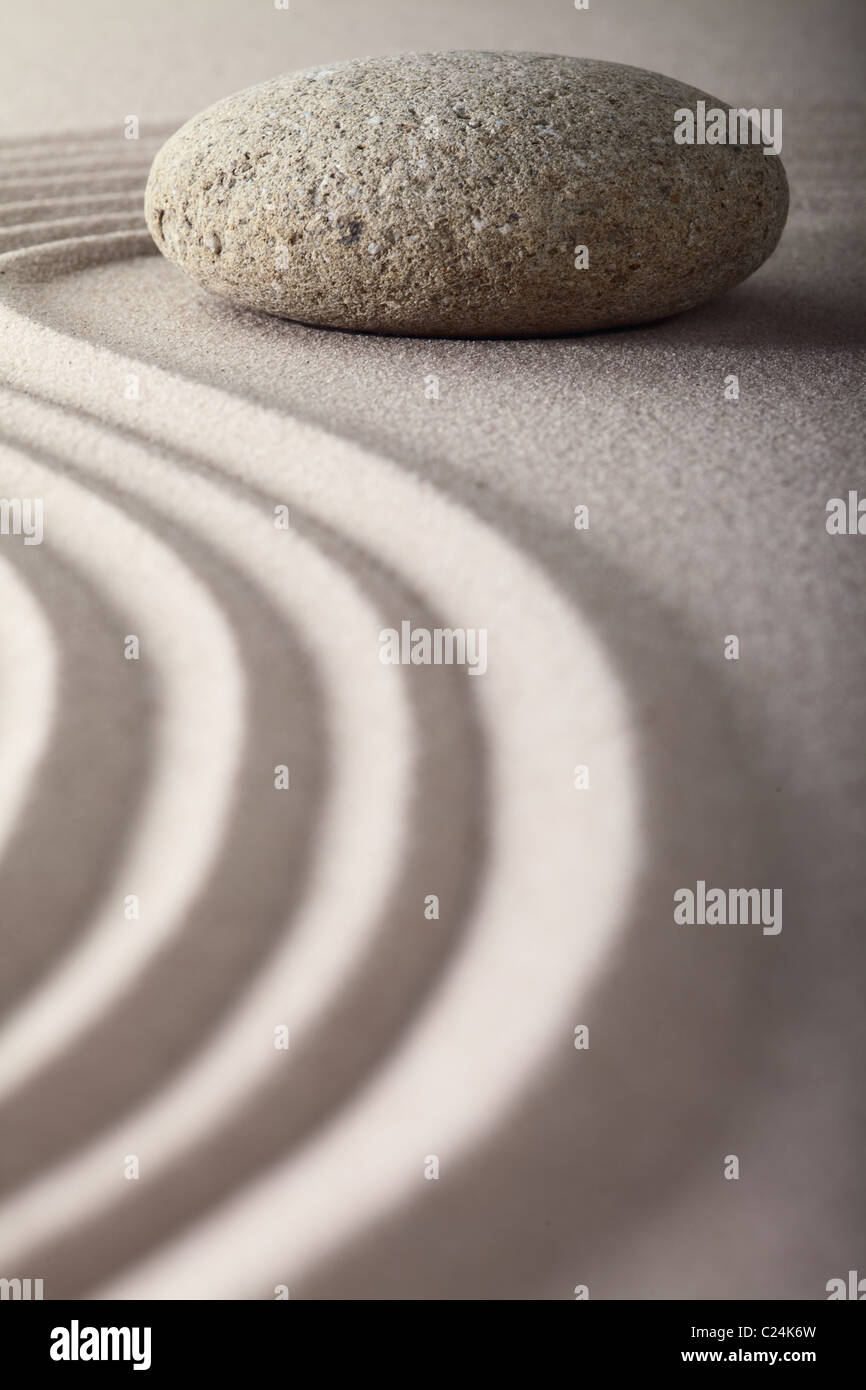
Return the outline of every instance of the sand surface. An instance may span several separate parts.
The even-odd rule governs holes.
[[[863,123],[855,4],[639,4],[327,5],[153,4],[143,13],[87,0],[70,30],[67,6],[20,7],[0,64],[0,496],[44,498],[45,543],[0,537],[0,1128],[0,1274],[44,1277],[47,1296],[270,1298],[281,1283],[296,1297],[569,1298],[579,1282],[595,1297],[815,1297],[862,1258],[861,1064],[864,865],[864,538],[827,536],[825,502],[866,484],[863,467]],[[166,132],[210,100],[286,68],[411,47],[516,47],[578,53],[653,67],[738,102],[783,107],[791,212],[779,251],[746,285],[690,314],[639,330],[549,341],[451,342],[342,335],[242,312],[204,293],[154,252],[140,210],[148,163]],[[675,927],[671,895],[696,881],[784,889],[784,929]],[[378,633],[402,621],[489,630],[489,671],[381,666]],[[127,113],[140,115],[141,139],[122,139]],[[740,1156],[740,1182],[722,1179],[727,1154]],[[722,659],[726,635],[739,636],[740,661]],[[577,763],[590,766],[590,790],[573,789]],[[274,766],[290,767],[290,790],[274,790]],[[574,1051],[576,1025],[590,1026],[590,1050]],[[127,635],[139,636],[141,660],[122,659]],[[426,895],[440,896],[440,920],[424,919]],[[739,376],[740,400],[723,399],[727,374]]]

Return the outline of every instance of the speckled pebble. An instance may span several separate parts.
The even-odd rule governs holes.
[[[190,120],[159,150],[145,193],[148,224],[159,249],[201,285],[242,305],[325,327],[436,336],[528,336],[642,323],[687,309],[744,280],[770,255],[782,232],[789,200],[782,162],[757,144],[676,144],[674,112],[700,101],[726,110],[730,104],[650,71],[587,59],[524,53],[459,52],[414,54],[346,62],[282,76],[227,98]]]

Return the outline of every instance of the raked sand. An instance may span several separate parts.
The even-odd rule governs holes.
[[[325,332],[237,310],[200,290],[157,255],[143,226],[140,198],[153,150],[218,76],[228,91],[266,75],[268,31],[245,37],[230,78],[228,6],[216,6],[210,60],[192,63],[185,111],[177,72],[135,143],[107,123],[117,72],[106,62],[102,98],[69,95],[66,128],[45,138],[33,113],[0,144],[0,494],[44,499],[45,543],[0,537],[0,879],[3,1029],[0,1035],[0,1273],[44,1277],[47,1296],[264,1297],[286,1284],[294,1297],[568,1298],[580,1282],[596,1297],[816,1297],[858,1258],[849,1241],[864,1206],[853,1115],[862,1031],[852,980],[862,918],[863,553],[859,538],[826,535],[825,502],[863,482],[861,168],[840,43],[808,33],[809,6],[764,6],[761,37],[784,25],[770,105],[793,93],[785,152],[793,203],[780,250],[748,284],[697,311],[641,330],[541,341],[427,341]],[[592,21],[601,56],[651,65],[740,99],[731,36],[717,33],[719,77],[704,67],[712,6],[690,31],[669,5],[670,62],[644,19]],[[673,893],[697,882],[784,889],[784,929],[675,927]],[[489,670],[381,665],[379,633],[407,618],[419,627],[486,628]],[[548,5],[533,32],[517,6],[489,7],[486,39],[448,6],[448,46],[581,47]],[[292,67],[330,56],[335,37],[306,19]],[[393,15],[392,46],[425,46],[422,26]],[[148,36],[140,59],[143,90],[159,90]],[[740,1183],[721,1178],[729,1153],[741,1158]],[[727,635],[739,635],[740,661],[722,659]],[[727,374],[739,376],[740,400],[724,400]],[[589,766],[590,789],[574,790],[576,765]],[[123,660],[128,636],[139,637],[140,660]]]

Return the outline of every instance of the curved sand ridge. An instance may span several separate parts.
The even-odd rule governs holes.
[[[528,557],[494,528],[374,452],[256,401],[107,349],[68,323],[51,324],[51,305],[63,279],[153,252],[132,192],[143,184],[143,160],[131,172],[106,141],[81,139],[29,160],[19,143],[0,154],[0,370],[5,495],[45,499],[45,544],[27,549],[3,538],[3,653],[12,652],[0,757],[7,766],[0,817],[6,844],[51,740],[69,671],[94,663],[92,721],[106,732],[100,757],[71,762],[68,815],[96,817],[116,762],[124,769],[123,824],[108,844],[90,846],[89,877],[62,924],[12,912],[11,929],[48,942],[27,959],[1,1035],[0,1123],[17,1138],[0,1161],[4,1266],[44,1270],[47,1296],[270,1297],[277,1282],[303,1297],[305,1272],[424,1191],[425,1156],[438,1154],[444,1177],[489,1141],[506,1106],[529,1086],[551,1049],[569,1048],[576,1012],[619,939],[636,861],[636,786],[622,690],[592,629]],[[459,669],[382,667],[377,634],[407,616],[417,625],[487,628],[490,669],[477,679]],[[574,762],[593,764],[592,801],[572,789]],[[291,790],[274,791],[273,767],[291,765]],[[141,662],[122,660],[127,633],[141,639]],[[139,1156],[141,1180],[123,1181],[125,1155]],[[424,897],[440,895],[441,920],[424,920]],[[275,530],[273,508],[290,506],[291,530]],[[273,1049],[276,1025],[289,1025],[289,1052]],[[124,919],[126,895],[140,897],[140,920]],[[42,844],[42,871],[50,876],[52,847]],[[39,846],[38,813],[28,831]]]

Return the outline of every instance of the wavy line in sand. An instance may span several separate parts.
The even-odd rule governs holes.
[[[5,368],[12,385],[91,412],[122,430],[131,420],[116,383],[131,372],[142,381],[135,431],[206,461],[221,474],[285,501],[420,583],[431,602],[455,624],[489,629],[492,666],[474,694],[491,746],[490,860],[468,936],[447,975],[386,1063],[298,1154],[241,1193],[113,1289],[123,1296],[189,1296],[206,1288],[211,1297],[256,1288],[265,1270],[280,1263],[290,1230],[293,1270],[302,1268],[412,1189],[428,1146],[444,1149],[451,1163],[489,1127],[499,1107],[531,1074],[537,1058],[568,1025],[576,983],[588,989],[612,945],[633,866],[634,795],[620,690],[593,636],[534,568],[496,533],[427,487],[365,451],[268,410],[37,325],[12,306],[16,286],[50,281],[51,277],[149,248],[137,234],[64,241],[3,258]],[[227,1101],[226,1076],[241,1095],[265,1060],[240,1040],[262,1025],[265,979],[237,1003],[215,1041],[150,1104],[128,1121],[156,1168],[197,1130],[206,1131]],[[69,1224],[81,1204],[94,1210],[105,1200],[108,1149],[97,1147],[26,1191],[6,1209],[16,1249]],[[244,511],[211,483],[150,459],[148,471],[129,471],[125,489],[158,510],[174,492],[199,527],[222,515],[227,529]],[[569,772],[574,747],[591,746],[605,786],[589,815],[571,788]],[[332,663],[326,687],[332,700],[355,682],[376,650],[375,625],[367,622],[361,649]],[[303,595],[320,662],[332,633],[312,589]],[[311,960],[344,921],[330,907],[308,935]],[[381,766],[350,788],[346,810],[352,822],[381,778]],[[501,1036],[502,1017],[538,995],[549,1005]],[[306,997],[304,972],[278,975],[297,992],[294,1008],[314,1014],[321,1004]],[[104,447],[77,467],[117,478],[110,454]],[[385,764],[409,743],[397,724],[386,725]],[[238,564],[260,563],[248,530],[232,554]],[[236,1254],[231,1271],[214,1269],[213,1253],[229,1238]],[[343,858],[324,855],[330,870],[351,874],[352,849]],[[375,675],[399,690],[400,673],[378,668]],[[526,713],[545,707],[543,731]],[[290,970],[296,951],[287,944],[282,970]],[[549,631],[559,633],[559,651],[551,653]],[[210,438],[203,447],[200,422],[208,421]],[[287,579],[269,574],[278,591]],[[347,727],[358,738],[356,714]]]

